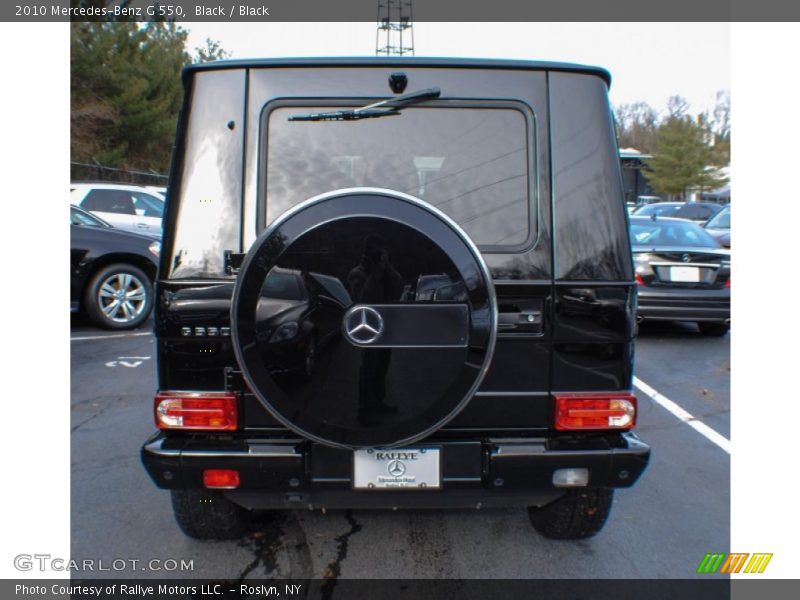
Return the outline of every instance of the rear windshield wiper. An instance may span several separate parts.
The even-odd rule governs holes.
[[[387,99],[358,108],[317,113],[293,115],[288,118],[289,121],[333,121],[354,120],[399,115],[399,108],[430,99],[438,98],[441,94],[441,89],[437,87],[425,89],[404,95]]]

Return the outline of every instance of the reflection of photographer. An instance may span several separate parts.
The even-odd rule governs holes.
[[[389,254],[383,239],[375,235],[371,235],[366,238],[361,262],[348,275],[348,287],[354,303],[374,303],[398,301],[403,291],[402,280],[400,275],[389,262]]]
[[[348,274],[348,287],[354,303],[370,303],[374,304],[398,301],[403,291],[402,277],[390,264],[388,251],[384,240],[377,236],[371,235],[366,238],[361,262]],[[385,402],[386,388],[386,378],[390,364],[391,350],[386,348],[362,349],[362,363],[360,369],[358,420],[363,425],[377,425],[376,415],[397,413],[398,408]]]

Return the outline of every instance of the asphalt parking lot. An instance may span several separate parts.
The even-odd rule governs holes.
[[[640,384],[638,433],[653,449],[650,466],[634,489],[618,491],[614,508],[604,531],[586,542],[549,541],[532,530],[525,510],[439,511],[368,511],[286,512],[260,517],[258,530],[239,542],[197,542],[184,537],[173,520],[167,492],[154,488],[139,461],[141,442],[153,432],[151,408],[156,379],[154,337],[148,333],[152,320],[139,330],[124,335],[98,331],[73,316],[71,355],[71,511],[72,559],[139,560],[137,568],[88,575],[153,578],[182,576],[234,580],[267,578],[690,578],[706,552],[729,550],[730,460],[724,444],[730,436],[730,336],[706,339],[690,324],[643,325],[636,348],[636,377]],[[142,571],[142,564],[153,559],[193,560],[192,572]],[[690,427],[687,414],[706,426]]]

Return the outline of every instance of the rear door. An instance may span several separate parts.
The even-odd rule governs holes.
[[[531,432],[549,427],[552,293],[547,85],[545,72],[475,69],[405,69],[409,82],[406,93],[430,87],[441,87],[441,98],[401,109],[401,115],[355,122],[318,122],[288,121],[292,115],[356,107],[392,95],[386,83],[391,69],[320,69],[320,78],[309,77],[301,69],[255,70],[250,71],[249,124],[258,143],[253,149],[251,167],[260,173],[259,185],[246,190],[246,201],[254,204],[258,233],[299,202],[337,188],[376,187],[410,194],[429,203],[457,222],[479,247],[491,271],[498,297],[499,327],[494,359],[483,384],[465,409],[445,427],[446,431],[466,433],[470,431]],[[430,281],[418,282],[417,290],[427,286],[432,294],[444,297],[449,291],[431,276]],[[309,83],[325,80],[325,89]]]

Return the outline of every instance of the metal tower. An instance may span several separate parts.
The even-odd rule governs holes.
[[[402,55],[409,54],[414,55],[413,17],[412,0],[378,0],[376,47],[376,55]]]

